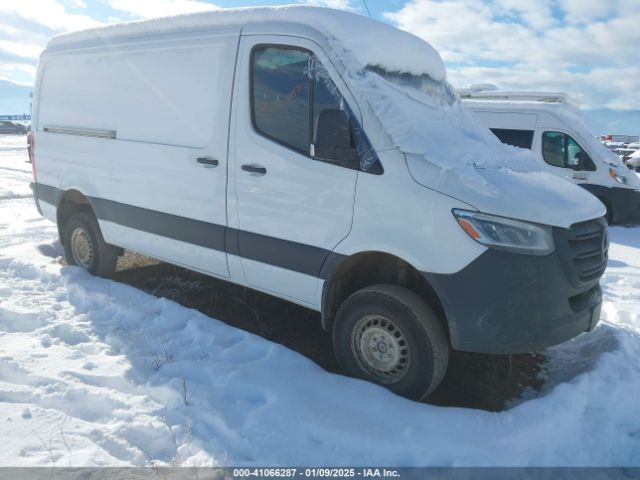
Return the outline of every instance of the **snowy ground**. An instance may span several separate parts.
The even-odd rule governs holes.
[[[29,187],[31,168],[30,164],[25,162],[27,159],[26,146],[27,148],[26,136],[22,135],[0,135],[0,200],[19,197],[30,197],[32,193]]]
[[[25,137],[0,137],[0,466],[46,465],[71,466],[110,465],[397,465],[640,465],[640,228],[612,228],[611,262],[603,281],[605,300],[601,322],[596,331],[547,352],[549,377],[543,393],[534,393],[505,413],[425,405],[404,400],[376,386],[330,374],[297,353],[176,304],[122,284],[93,277],[76,268],[61,265],[55,226],[39,217],[29,195],[30,165],[26,162]]]

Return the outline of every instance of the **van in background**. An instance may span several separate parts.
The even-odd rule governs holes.
[[[607,207],[607,221],[614,224],[640,223],[640,178],[624,166],[617,155],[602,145],[588,129],[581,116],[577,102],[564,93],[536,92],[503,92],[494,90],[462,89],[457,91],[464,103],[503,143],[531,150],[541,168],[573,182],[595,195]]]

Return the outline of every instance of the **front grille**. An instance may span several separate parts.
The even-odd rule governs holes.
[[[592,220],[575,224],[567,231],[567,238],[574,274],[581,283],[587,283],[599,279],[602,275],[607,265],[608,257],[608,247],[607,228],[606,223],[602,220]]]

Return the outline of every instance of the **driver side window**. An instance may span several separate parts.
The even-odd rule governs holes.
[[[319,60],[312,52],[297,47],[265,45],[254,47],[251,57],[251,100],[253,125],[258,132],[271,140],[316,160],[347,168],[355,169],[377,174],[382,173],[382,168],[376,154],[354,115],[328,73]]]
[[[594,164],[584,149],[570,136],[561,132],[545,131],[542,137],[542,152],[545,162],[552,166],[580,171],[595,171],[596,169]]]

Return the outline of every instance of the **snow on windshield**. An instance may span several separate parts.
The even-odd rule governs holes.
[[[425,75],[419,76],[387,72],[381,69],[369,68],[356,77],[358,89],[377,117],[385,127],[395,145],[406,154],[423,156],[427,160],[445,170],[470,166],[481,168],[496,167],[508,167],[515,170],[528,171],[535,169],[529,153],[504,145],[460,102],[453,89],[445,80],[437,81]]]

